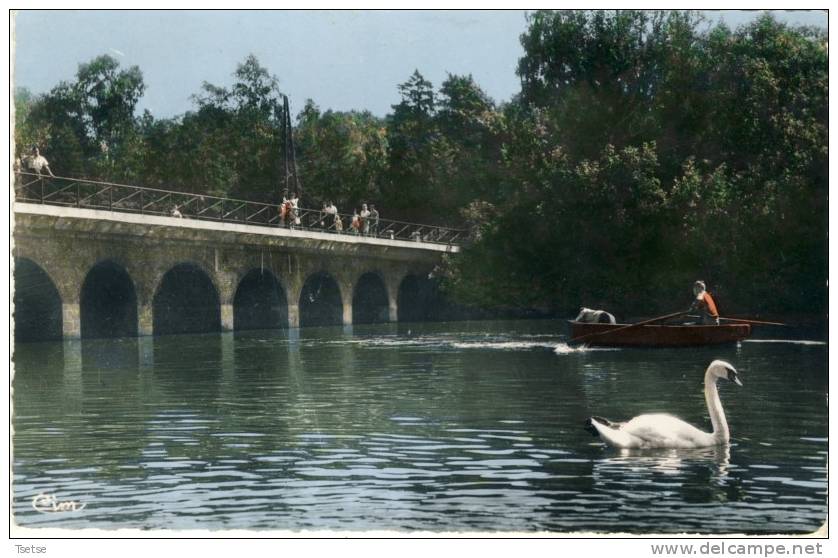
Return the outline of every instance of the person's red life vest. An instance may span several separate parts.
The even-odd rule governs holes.
[[[703,301],[706,306],[708,312],[711,316],[715,318],[719,317],[716,305],[710,293],[705,291],[703,297]]]

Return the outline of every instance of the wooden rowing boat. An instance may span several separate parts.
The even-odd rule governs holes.
[[[678,347],[712,345],[738,342],[750,336],[752,327],[748,324],[696,325],[669,325],[651,324],[632,327],[628,324],[588,323],[569,321],[571,336],[570,343],[573,344],[578,339],[578,343],[593,346],[658,347]]]

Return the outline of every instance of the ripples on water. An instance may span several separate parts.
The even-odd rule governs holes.
[[[33,527],[175,528],[316,530],[547,531],[754,533],[809,532],[819,527],[826,516],[827,394],[826,346],[802,342],[766,342],[707,349],[651,350],[570,349],[555,322],[482,322],[470,323],[311,329],[289,334],[264,332],[17,345],[14,390],[14,512],[18,524]],[[731,448],[622,452],[606,448],[580,427],[592,412],[620,420],[643,412],[666,411],[709,428],[702,390],[703,371],[712,358],[729,359],[740,371],[746,387],[720,386],[733,437]],[[38,514],[30,503],[38,493],[86,503],[82,512]]]

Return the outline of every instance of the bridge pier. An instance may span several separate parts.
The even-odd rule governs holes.
[[[62,305],[62,319],[63,335],[64,339],[79,339],[81,336],[81,323],[80,304],[77,302],[64,302]]]
[[[342,325],[347,326],[353,324],[353,313],[352,304],[351,300],[348,302],[344,301],[342,304]]]
[[[299,305],[295,303],[288,303],[288,328],[300,328],[300,318]]]
[[[397,301],[394,297],[389,297],[388,304],[388,317],[390,322],[398,322],[398,310]]]
[[[226,303],[228,304],[220,304],[221,330],[224,332],[233,331],[234,327],[234,309],[233,304]]]
[[[386,285],[388,301],[388,315],[389,321],[393,323],[398,322],[398,297],[399,287],[403,278],[401,275],[391,275],[387,280],[385,284]]]
[[[153,336],[153,308],[151,304],[140,304],[138,308],[138,336]]]
[[[353,323],[353,288],[357,280],[356,275],[345,271],[340,272],[333,272],[333,276],[337,283],[340,295],[342,308],[342,326],[351,326]]]

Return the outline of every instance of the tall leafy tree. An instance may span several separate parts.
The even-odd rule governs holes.
[[[255,56],[251,55],[238,65],[233,75],[234,81],[231,87],[222,87],[205,82],[200,93],[192,97],[198,109],[183,116],[179,124],[170,130],[176,137],[162,141],[162,147],[173,147],[178,151],[177,162],[184,167],[174,175],[187,176],[187,189],[202,188],[210,193],[257,201],[276,202],[281,194],[281,137],[282,97],[277,78],[259,63]],[[167,158],[168,154],[158,151],[153,157]]]
[[[450,146],[452,160],[446,168],[449,172],[446,180],[452,187],[447,190],[451,195],[445,201],[455,207],[462,208],[475,201],[501,202],[506,194],[502,169],[502,149],[505,136],[505,123],[502,112],[498,111],[494,103],[475,81],[472,76],[449,75],[440,88],[438,96],[438,110],[435,117],[438,129]]]
[[[37,144],[43,152],[49,153],[54,170],[66,175],[91,176],[116,179],[131,175],[128,165],[110,165],[111,159],[126,160],[134,154],[138,145],[136,108],[145,88],[141,71],[135,66],[121,70],[118,61],[107,55],[103,55],[79,66],[75,81],[60,83],[49,92],[32,100],[25,113],[18,113],[17,120],[21,131],[27,131],[28,137],[18,136],[17,146],[22,151],[28,151],[32,146],[24,145],[31,141]]]
[[[307,201],[314,207],[328,201],[334,202],[341,212],[350,212],[364,203],[380,203],[380,187],[387,164],[387,139],[385,122],[368,112],[338,112],[329,110],[324,113],[309,99],[299,116],[296,132],[300,172],[304,178],[307,190]]]

